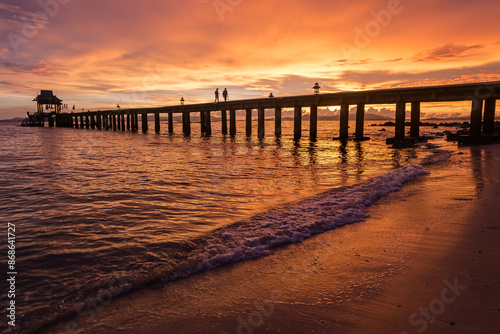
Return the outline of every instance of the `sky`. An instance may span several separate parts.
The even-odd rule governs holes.
[[[77,110],[115,109],[118,103],[122,108],[177,105],[182,97],[189,103],[212,102],[215,88],[227,88],[231,99],[267,97],[271,91],[276,96],[311,94],[313,85],[318,81],[322,92],[327,92],[492,81],[500,81],[500,2],[496,0],[363,0],[344,1],[330,0],[137,0],[10,0],[0,2],[0,119],[23,116],[37,108],[32,100],[43,89],[52,90],[71,107],[75,105]],[[468,113],[471,103],[429,105],[423,112],[449,114]]]

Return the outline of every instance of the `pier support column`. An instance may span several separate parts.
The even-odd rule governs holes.
[[[359,103],[358,105],[357,103],[356,119],[356,123],[355,138],[358,140],[363,140],[364,138],[364,129],[365,109],[365,104],[361,103]]]
[[[121,128],[121,117],[119,113],[117,116],[117,130],[120,130]]]
[[[183,112],[183,132],[185,136],[190,136],[191,132],[190,115],[190,113],[188,112]]]
[[[341,103],[340,116],[340,122],[339,139],[341,140],[345,140],[348,138],[349,118],[349,104],[345,103]]]
[[[130,130],[130,115],[131,114],[127,113],[126,118],[126,126],[127,130]]]
[[[136,120],[135,116],[136,116],[135,114],[131,114],[130,117],[131,117],[130,130],[133,132],[137,131],[136,130]]]
[[[159,134],[161,130],[160,127],[160,115],[159,113],[155,113],[154,115],[155,119],[155,133]]]
[[[134,113],[134,131],[136,131],[137,132],[139,128],[138,116],[137,112],[135,115]]]
[[[108,130],[108,116],[105,114],[103,114],[102,117],[102,122],[103,130]]]
[[[92,114],[90,117],[90,121],[91,129],[94,130],[95,130],[96,125],[95,122],[95,116]]]
[[[74,125],[75,123],[75,128],[79,128],[78,117],[79,116],[75,116],[75,121]]]
[[[211,128],[211,113],[210,111],[206,111],[205,118],[205,130],[206,136],[211,136],[212,129]]]
[[[317,138],[317,133],[318,113],[318,107],[315,105],[314,105],[310,107],[310,139],[311,141],[315,141]]]
[[[302,107],[300,106],[295,106],[294,111],[294,140],[296,141],[301,139],[302,131]]]
[[[125,120],[125,116],[122,112],[121,117],[121,121],[122,131],[125,131],[126,127]]]
[[[263,140],[265,136],[265,109],[261,107],[259,108],[258,109],[258,138],[259,140]]]
[[[117,131],[117,125],[116,118],[116,114],[113,114],[112,117],[112,121],[113,131]]]
[[[84,127],[84,116],[82,115],[80,115],[80,128],[83,129]]]
[[[246,111],[246,135],[247,137],[251,137],[252,133],[252,110],[251,108],[247,108]]]
[[[412,102],[411,105],[411,122],[410,133],[410,137],[419,137],[420,135],[420,117],[421,109],[420,102]]]
[[[277,137],[281,137],[282,135],[282,108],[280,107],[275,107],[275,136]]]
[[[483,133],[489,135],[493,134],[495,125],[494,126],[495,118],[496,99],[494,99],[490,98],[485,100],[484,110],[483,127]]]
[[[396,105],[395,134],[395,140],[404,140],[405,134],[405,123],[406,103],[404,102],[398,102]]]
[[[473,137],[477,137],[481,136],[482,122],[483,102],[484,101],[478,98],[473,98],[472,103],[471,117],[470,126],[470,135]]]
[[[85,125],[86,129],[90,129],[90,123],[89,116],[87,115],[85,115]]]
[[[221,110],[221,118],[222,126],[221,124],[222,135],[225,136],[226,136],[228,132],[227,125],[227,111],[225,110]]]
[[[147,133],[148,131],[148,122],[147,113],[142,113],[141,115],[142,127],[142,131],[143,133]]]
[[[236,135],[236,111],[233,109],[231,109],[230,112],[230,127],[229,132],[231,137],[235,137]]]
[[[174,113],[170,112],[168,114],[168,130],[169,134],[172,134],[173,132],[173,114]]]
[[[96,125],[98,130],[102,130],[102,125],[101,114],[97,114],[96,117]]]
[[[50,113],[48,116],[48,121],[49,127],[54,127],[54,119]]]
[[[205,111],[200,111],[200,125],[201,135],[204,136],[206,135],[206,124],[205,115]]]

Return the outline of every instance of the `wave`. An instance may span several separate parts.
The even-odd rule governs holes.
[[[179,245],[174,253],[170,253],[163,263],[139,272],[114,272],[112,278],[91,287],[86,287],[85,295],[95,296],[58,314],[54,314],[50,319],[45,318],[43,322],[48,324],[68,315],[91,316],[96,307],[107,305],[115,297],[158,283],[162,283],[183,278],[198,273],[211,270],[223,265],[269,255],[274,248],[287,244],[300,242],[314,235],[350,224],[362,221],[368,217],[368,207],[379,199],[399,190],[408,182],[428,173],[423,167],[444,161],[452,155],[448,151],[433,149],[430,155],[415,164],[389,172],[358,185],[335,188],[301,201],[274,208],[249,218],[218,229],[204,236]]]
[[[354,223],[362,221],[368,217],[368,207],[379,199],[393,192],[400,190],[403,185],[421,175],[429,174],[422,166],[443,161],[452,156],[446,151],[437,151],[420,163],[396,170],[374,178],[368,182],[353,186],[336,188],[299,202],[270,210],[264,213],[256,215],[246,220],[216,230],[206,240],[201,248],[190,255],[186,263],[182,264],[172,272],[162,274],[162,281],[168,281],[188,276],[198,272],[211,270],[225,264],[269,255],[273,248],[286,244],[300,242],[316,234]]]

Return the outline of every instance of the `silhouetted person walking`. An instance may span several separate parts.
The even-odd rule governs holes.
[[[219,94],[218,87],[215,91],[215,102],[219,102]]]
[[[224,101],[227,101],[228,97],[228,92],[226,88],[225,88],[223,92],[223,95]]]

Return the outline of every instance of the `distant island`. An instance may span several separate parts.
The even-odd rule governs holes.
[[[14,117],[16,118],[8,119],[0,120],[0,122],[19,122],[19,123],[23,121],[26,118],[22,117]]]

